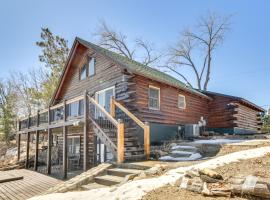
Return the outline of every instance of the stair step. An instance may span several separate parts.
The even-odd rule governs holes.
[[[95,182],[99,184],[108,186],[115,185],[121,183],[124,179],[124,177],[115,176],[109,175],[105,175],[101,176],[95,177]]]
[[[126,147],[124,148],[125,152],[139,152],[144,151],[144,148],[139,147],[135,146],[130,146],[132,147]]]
[[[108,169],[107,171],[108,175],[110,175],[124,177],[127,175],[134,174],[139,174],[143,171],[141,170],[132,169],[118,168],[111,168],[113,169]]]
[[[108,187],[106,185],[102,185],[95,182],[91,183],[90,183],[86,185],[83,185],[81,188],[85,190],[98,189],[99,188]]]
[[[131,155],[129,156],[125,155],[125,161],[138,161],[145,160],[146,159],[146,155],[144,154],[140,154],[136,155]]]

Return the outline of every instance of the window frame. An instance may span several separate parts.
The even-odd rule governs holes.
[[[149,85],[148,92],[148,108],[151,110],[160,110],[161,103],[160,98],[160,87],[152,86],[154,85]],[[154,107],[151,107],[150,104],[150,97],[151,99],[150,94],[150,89],[153,89],[158,90],[158,108]]]
[[[79,80],[82,81],[87,79],[88,75],[87,76],[88,72],[87,74],[88,69],[86,68],[88,68],[85,62],[80,69],[79,72]],[[85,66],[85,78],[82,79],[82,70]]]
[[[186,99],[185,95],[179,94],[178,93],[177,105],[178,103],[177,107],[180,109],[186,109]],[[184,107],[180,107],[179,102],[179,97],[183,97],[184,99]]]
[[[67,146],[68,154],[70,156],[76,155],[80,155],[81,153],[81,137],[79,136],[68,136],[67,141],[68,139],[67,144],[68,142]],[[79,139],[79,146],[78,144],[79,148],[79,152],[77,154],[76,151],[76,145],[74,145],[75,143],[75,139]],[[69,147],[72,146],[71,151],[75,151],[75,153],[69,151]],[[71,146],[70,144],[69,146],[69,140],[73,141],[72,142]]]
[[[90,77],[95,76],[96,72],[96,66],[95,68],[96,62],[96,61],[95,57],[88,57],[87,61],[88,63],[88,65],[87,70],[88,68],[87,73],[87,77]],[[92,59],[93,61],[94,73],[90,75],[90,63]]]

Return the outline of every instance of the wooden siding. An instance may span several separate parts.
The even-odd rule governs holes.
[[[143,121],[167,124],[177,124],[198,123],[201,116],[207,119],[208,117],[208,100],[167,85],[149,79],[135,74],[129,82],[136,84],[130,84],[129,91],[130,95],[130,99],[131,105],[126,105],[132,108],[136,115]],[[150,85],[160,88],[160,110],[150,110],[148,104],[149,98],[148,94]],[[186,97],[186,109],[182,109],[178,108],[178,96],[180,93]]]
[[[210,102],[209,107],[210,113],[209,111],[209,116],[207,126],[211,128],[229,128],[234,127],[233,120],[233,114],[234,108],[231,106],[228,105],[233,101],[229,98],[227,98],[220,96],[212,96],[213,100],[213,101]]]
[[[234,121],[236,127],[243,129],[251,130],[255,131],[259,131],[261,127],[261,119],[259,116],[259,112],[253,109],[239,103],[235,103],[235,111],[233,115],[235,120]]]
[[[208,127],[211,128],[236,128],[240,129],[244,131],[244,130],[256,132],[260,130],[261,124],[261,120],[259,116],[260,112],[241,103],[239,101],[232,97],[221,95],[215,95],[211,94],[210,96],[214,99],[210,102],[209,107],[210,112],[209,114],[208,123]]]
[[[90,50],[85,49],[84,47],[80,45],[77,50],[76,54],[70,64],[71,65],[68,71],[62,87],[58,96],[55,102],[58,102],[64,99],[69,99],[78,96],[82,95],[86,89],[90,94],[94,94],[95,92],[106,88],[114,85],[117,83],[122,81],[122,75],[121,68],[105,57]],[[96,58],[95,67],[95,75],[88,77],[83,80],[79,80],[79,76],[80,68],[85,64],[87,56],[92,56]]]

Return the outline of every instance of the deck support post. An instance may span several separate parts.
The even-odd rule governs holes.
[[[27,132],[27,136],[26,149],[26,156],[25,167],[26,169],[29,168],[29,153],[30,139],[30,132]],[[30,127],[30,114],[28,117],[27,126],[28,131]]]
[[[83,170],[86,171],[88,170],[89,162],[88,150],[89,136],[88,137],[89,129],[89,101],[87,93],[87,91],[85,91],[84,96],[84,121],[83,140],[83,154],[84,152],[83,161]]]
[[[52,140],[51,142],[52,138],[52,133],[50,128],[48,128],[47,133],[48,138],[47,145],[47,174],[51,174],[51,150]],[[50,106],[48,109],[48,125],[52,124],[51,123]]]
[[[63,179],[67,179],[67,152],[68,154],[67,149],[67,126],[64,125],[63,128]],[[64,107],[63,105],[64,111],[64,115],[63,117],[65,123],[66,121],[66,116],[67,118],[66,109],[66,100],[64,100]]]
[[[47,154],[47,174],[51,174],[51,156],[52,140],[52,133],[51,129],[48,129],[48,140],[47,144],[48,142],[47,147],[48,145]]]
[[[146,157],[146,159],[149,159],[150,157],[150,127],[148,122],[146,122],[144,128],[144,150]]]
[[[119,119],[118,118],[117,137],[117,163],[123,163],[124,161],[124,125],[123,120]]]
[[[29,168],[29,153],[30,139],[30,132],[27,132],[27,136],[26,149],[26,158],[25,167],[26,169]]]
[[[39,140],[39,132],[40,131],[36,130],[36,140],[35,151],[35,155],[34,170],[37,171],[38,169],[38,156]],[[37,112],[37,116],[36,127],[40,126],[39,125],[40,117],[39,109]]]
[[[94,146],[93,159],[93,165],[94,167],[97,166],[97,142],[98,140],[96,135],[94,135],[94,143],[93,141]]]
[[[19,162],[20,158],[20,151],[21,147],[20,149],[21,145],[20,146],[21,142],[21,134],[17,134],[17,159]]]
[[[65,125],[63,128],[63,178],[66,179],[67,177],[67,152],[68,154],[67,149],[67,128]]]
[[[37,171],[38,169],[38,156],[39,142],[39,132],[40,131],[36,130],[36,137],[35,152],[35,157],[34,166],[34,170]]]

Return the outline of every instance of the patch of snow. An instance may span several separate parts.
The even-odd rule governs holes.
[[[181,149],[185,149],[196,150],[197,148],[193,146],[187,146],[178,145],[174,146],[170,149],[172,150]]]
[[[227,139],[213,139],[209,140],[196,140],[190,143],[197,144],[220,144],[235,143],[239,143],[247,141],[247,140]]]
[[[187,155],[191,155],[192,153],[191,152],[176,150],[174,150],[169,153],[174,154]]]
[[[263,147],[236,152],[208,160],[204,162],[190,166],[186,167],[181,167],[174,169],[170,170],[162,176],[153,178],[145,179],[134,181],[129,182],[118,187],[105,188],[95,189],[89,191],[73,192],[61,193],[35,197],[31,198],[31,200],[86,200],[90,199],[101,200],[107,199],[114,200],[137,200],[142,198],[146,193],[158,188],[164,186],[168,184],[173,185],[181,178],[183,177],[185,172],[192,169],[203,169],[205,168],[214,169],[217,167],[234,162],[240,161],[241,160],[254,158],[263,156],[270,152],[270,148],[268,145],[267,147]]]
[[[11,148],[7,149],[5,156],[16,156],[17,154],[17,147],[13,147],[15,148]]]
[[[189,152],[189,157],[186,153],[184,156],[185,157],[181,157],[180,155],[171,154],[173,155],[169,154],[170,155],[160,157],[159,160],[164,161],[192,161],[197,160],[203,157],[201,155],[200,153],[192,153],[190,154]]]

